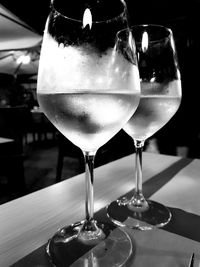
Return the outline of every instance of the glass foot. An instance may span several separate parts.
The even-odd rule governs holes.
[[[120,226],[126,226],[130,228],[144,230],[150,230],[154,228],[159,228],[165,226],[171,219],[171,214],[168,208],[161,204],[150,200],[146,200],[148,207],[143,210],[141,208],[133,207],[133,205],[128,204],[129,202],[124,199],[122,201],[118,200],[113,202],[107,206],[107,215],[108,217],[115,225]]]
[[[123,266],[129,258],[132,253],[132,242],[128,234],[122,229],[117,228],[111,232],[111,226],[108,224],[103,224],[97,223],[98,229],[98,236],[87,238],[87,236],[82,230],[84,222],[80,222],[63,228],[58,231],[49,241],[46,249],[49,259],[53,266],[60,267],[72,266],[76,267],[81,266],[96,266],[101,267],[119,266]]]

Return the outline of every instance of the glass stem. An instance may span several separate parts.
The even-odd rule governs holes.
[[[86,193],[85,208],[86,216],[86,220],[89,221],[93,220],[94,212],[94,198],[93,194],[94,174],[94,164],[95,152],[91,153],[92,152],[84,152],[85,162],[85,177]]]
[[[96,152],[91,152],[83,151],[85,162],[85,183],[86,189],[85,210],[85,220],[79,234],[78,238],[89,245],[94,245],[94,243],[98,244],[99,241],[104,239],[105,235],[101,228],[98,227],[97,223],[94,219],[94,198],[93,194],[94,194],[93,190],[94,178],[94,160]]]
[[[96,152],[90,152],[84,151],[83,154],[84,154],[85,164],[85,182],[86,190],[85,209],[85,221],[82,228],[82,237],[88,239],[98,239],[101,234],[99,229],[94,218],[94,194],[93,190],[94,178],[94,160]]]
[[[144,141],[142,140],[143,141],[138,140],[134,140],[135,150],[135,183],[136,181],[135,189],[135,193],[139,195],[143,194],[142,193],[142,154],[144,145]]]
[[[145,199],[143,195],[142,188],[142,164],[142,154],[145,140],[134,140],[135,152],[135,188],[133,196],[131,200],[128,205],[128,208],[133,211],[137,212],[141,212],[147,210],[149,206],[148,207],[148,203]]]

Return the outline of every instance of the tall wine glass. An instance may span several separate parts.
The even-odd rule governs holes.
[[[115,266],[122,266],[129,256],[132,248],[129,236],[123,231],[119,230],[116,238],[112,237],[112,241],[106,243],[107,238],[111,235],[112,227],[108,224],[98,222],[94,219],[93,190],[93,174],[94,158],[97,150],[118,132],[130,118],[138,106],[140,97],[140,90],[139,73],[137,65],[135,44],[130,31],[126,43],[116,40],[116,35],[119,30],[127,26],[127,10],[124,2],[113,0],[99,0],[77,1],[73,0],[65,1],[52,0],[50,13],[47,20],[42,43],[38,77],[37,94],[40,106],[48,118],[63,135],[82,150],[85,159],[86,181],[85,220],[67,226],[57,231],[47,244],[47,252],[54,266],[67,266],[87,251],[104,240],[105,244],[99,248],[104,249],[104,254],[98,252],[94,258],[100,266],[107,266],[106,261]],[[123,252],[116,257],[116,251],[123,247]],[[102,259],[97,259],[99,254]]]
[[[154,227],[161,227],[167,224],[171,218],[171,213],[167,208],[161,204],[145,198],[142,189],[142,152],[145,141],[166,124],[174,115],[178,109],[181,101],[181,84],[180,75],[173,35],[171,30],[161,25],[136,25],[131,28],[136,44],[136,48],[138,56],[138,63],[140,75],[141,89],[141,99],[137,110],[125,126],[124,129],[133,139],[135,148],[135,186],[134,193],[131,199],[124,197],[115,201],[108,206],[107,213],[110,219],[117,225],[126,225],[133,228],[138,228],[143,230],[150,229]]]

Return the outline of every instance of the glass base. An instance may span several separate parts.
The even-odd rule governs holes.
[[[49,257],[50,262],[56,267],[77,266],[96,266],[101,267],[119,266],[123,266],[132,254],[132,242],[128,234],[122,229],[118,228],[112,231],[112,226],[108,224],[103,224],[97,223],[99,233],[95,236],[88,238],[86,234],[82,230],[84,222],[78,222],[78,223],[67,226],[59,230],[48,242],[46,250]]]
[[[118,200],[113,202],[107,206],[107,215],[108,217],[115,225],[120,226],[126,226],[130,228],[144,230],[150,230],[154,228],[159,228],[165,226],[171,219],[171,214],[168,208],[161,204],[150,200],[146,200],[148,207],[143,210],[141,208],[133,207],[134,206],[126,203],[130,203],[124,199],[123,200],[123,201]]]

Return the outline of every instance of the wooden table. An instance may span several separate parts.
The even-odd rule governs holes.
[[[84,185],[84,173],[72,178],[33,193],[0,206],[0,267],[7,267],[15,263],[21,259],[32,253],[32,259],[34,262],[34,254],[38,258],[41,265],[32,262],[28,266],[48,266],[47,262],[40,254],[44,252],[44,245],[56,230],[62,226],[78,221],[84,218],[84,202],[85,198]],[[131,155],[95,169],[95,183],[94,187],[95,205],[95,211],[99,210],[115,199],[131,190],[133,186],[134,166],[134,157]],[[144,153],[143,158],[143,178],[145,194],[148,196],[154,193],[160,187],[175,175],[180,169],[189,164],[191,160],[178,157],[155,154],[148,153]],[[173,232],[177,225],[172,225],[167,229]],[[161,179],[159,175],[168,172],[168,175]],[[152,179],[161,181],[157,183],[151,183]],[[17,264],[13,266],[26,266],[22,264]]]

